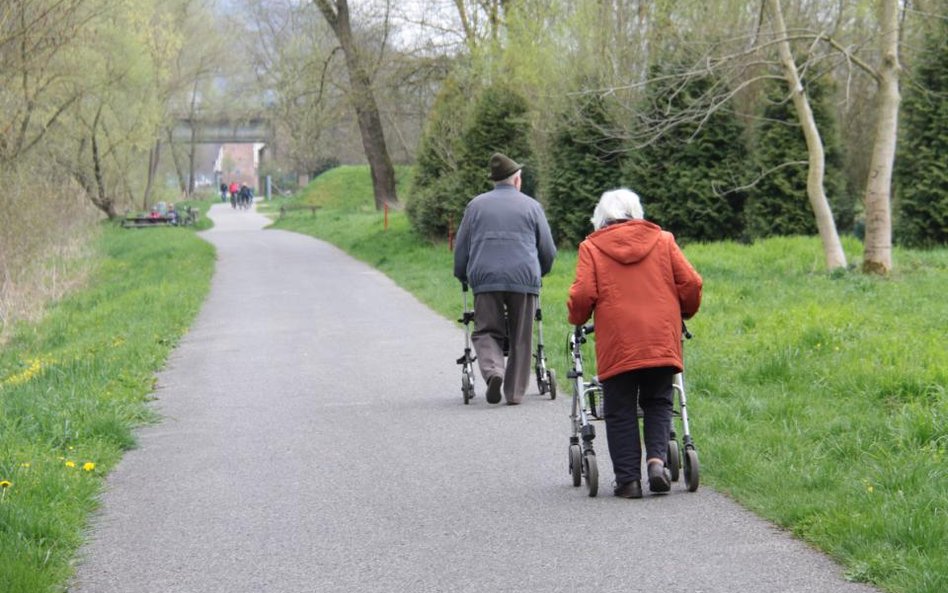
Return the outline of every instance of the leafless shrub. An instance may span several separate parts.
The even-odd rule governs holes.
[[[34,162],[0,169],[0,298],[0,345],[6,339],[16,321],[34,321],[40,318],[46,306],[82,284],[91,268],[87,257],[101,214],[94,209],[73,182],[59,177]]]

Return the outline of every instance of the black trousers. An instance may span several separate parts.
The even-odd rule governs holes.
[[[667,459],[667,450],[672,420],[673,394],[672,382],[677,369],[663,367],[626,372],[602,381],[604,398],[604,410],[608,444],[617,483],[621,484],[641,479],[642,469],[642,450],[638,418],[638,406],[643,410],[644,439],[647,458]]]

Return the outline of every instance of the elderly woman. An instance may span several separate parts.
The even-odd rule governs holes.
[[[700,307],[702,279],[687,260],[670,233],[643,219],[643,210],[638,196],[630,190],[620,189],[603,193],[591,219],[595,230],[580,245],[575,279],[569,291],[568,309],[570,324],[581,325],[595,314],[597,371],[603,387],[605,419],[608,443],[616,479],[615,496],[641,499],[642,456],[637,406],[642,408],[649,488],[654,493],[668,492],[671,477],[665,467],[672,416],[674,375],[683,369],[681,340],[682,320],[692,317]]]

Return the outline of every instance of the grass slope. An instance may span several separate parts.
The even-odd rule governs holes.
[[[895,251],[897,271],[888,278],[867,277],[858,273],[826,273],[817,238],[776,238],[748,246],[726,243],[687,246],[686,254],[706,280],[702,309],[689,326],[696,337],[685,346],[692,428],[702,459],[702,480],[841,560],[850,579],[869,582],[898,593],[942,593],[948,589],[948,400],[948,351],[943,343],[948,304],[942,292],[948,284],[948,251]],[[325,173],[309,186],[303,196],[320,195],[321,211],[289,215],[275,225],[326,239],[381,270],[441,314],[456,319],[462,306],[459,286],[452,276],[452,256],[446,244],[430,244],[413,235],[402,212],[391,215],[389,229],[383,229],[383,216],[372,208],[367,168],[350,167]],[[560,377],[565,377],[565,359],[559,355],[567,333],[565,300],[575,267],[575,251],[561,252],[542,292],[547,349]],[[850,260],[857,260],[862,247],[852,238],[844,243]]]
[[[83,530],[106,474],[126,450],[134,446],[133,428],[152,419],[146,404],[154,388],[154,375],[197,313],[208,291],[215,258],[212,247],[185,228],[126,230],[110,225],[103,228],[93,272],[87,287],[51,307],[40,324],[20,327],[0,352],[0,588],[6,593],[35,593],[62,590],[71,574],[73,557],[83,539]]]

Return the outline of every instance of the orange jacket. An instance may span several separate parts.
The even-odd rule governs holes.
[[[576,277],[570,289],[568,302],[569,322],[574,325],[585,323],[594,312],[598,378],[603,379],[632,370],[660,367],[683,369],[681,341],[682,319],[688,319],[698,311],[701,299],[702,279],[685,257],[676,243],[672,234],[645,220],[632,220],[605,227],[591,234],[579,246]]]

